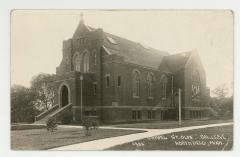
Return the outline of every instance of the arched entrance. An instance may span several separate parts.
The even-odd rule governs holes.
[[[63,107],[69,104],[69,97],[68,88],[64,85],[63,84],[61,91],[61,107]]]
[[[59,90],[59,96],[60,96],[59,100],[61,108],[62,107],[64,107],[70,104],[70,89],[68,85],[69,84],[63,83],[64,84],[60,85]],[[62,123],[63,124],[67,124],[71,123],[73,117],[72,113],[71,108],[69,108],[65,109],[61,114],[60,119]]]

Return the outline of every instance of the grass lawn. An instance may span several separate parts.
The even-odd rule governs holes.
[[[233,145],[233,126],[231,125],[227,125],[229,126],[215,127],[207,128],[181,132],[174,133],[156,136],[149,138],[144,139],[137,141],[128,143],[110,148],[109,150],[231,150]]]
[[[132,128],[136,128],[153,129],[165,129],[174,128],[183,127],[194,126],[201,125],[214,124],[219,123],[232,122],[232,120],[185,120],[183,121],[181,126],[178,125],[178,121],[161,121],[143,122],[127,124],[119,124],[113,125],[115,124],[111,125],[115,127]]]
[[[49,132],[45,129],[37,129],[19,130],[15,130],[11,131],[11,148],[14,150],[44,150],[61,146],[78,143],[94,140],[99,139],[118,136],[136,133],[145,132],[143,131],[128,130],[112,129],[99,129],[95,132],[93,131],[91,136],[85,136],[84,131],[83,129],[77,128],[58,128],[58,130],[54,132]]]
[[[37,129],[43,129],[47,127],[44,125],[40,125],[26,124],[12,124],[11,126],[11,130],[22,130]]]

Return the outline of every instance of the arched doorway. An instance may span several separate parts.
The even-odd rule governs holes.
[[[60,85],[59,92],[60,100],[59,98],[60,106],[63,107],[67,106],[70,102],[70,89],[68,85],[69,84],[63,83],[64,84]],[[68,108],[62,112],[60,118],[62,124],[70,124],[73,118],[73,117],[72,113],[71,108]]]
[[[69,104],[69,97],[68,88],[64,85],[63,84],[61,91],[61,107],[63,107]]]

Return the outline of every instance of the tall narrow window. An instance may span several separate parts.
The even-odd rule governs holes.
[[[85,72],[89,72],[89,54],[87,51],[85,54],[84,52],[83,59],[83,71]]]
[[[164,100],[167,96],[167,84],[168,80],[166,75],[163,75],[161,78],[161,82],[160,80],[161,84],[161,94],[162,92],[161,96]]]
[[[121,77],[122,76],[118,75],[117,80],[117,86],[120,87],[121,85]]]
[[[132,86],[133,93],[133,97],[139,97],[140,93],[140,75],[138,71],[134,71],[133,76],[133,88]]]
[[[152,119],[155,119],[156,117],[156,111],[154,109],[152,112]]]
[[[97,65],[97,54],[95,50],[93,54],[94,60],[94,65]]]
[[[134,109],[132,112],[132,119],[135,120],[136,120],[137,117],[136,112]]]
[[[110,87],[110,75],[106,75],[105,80],[106,78],[106,87]]]
[[[73,63],[74,67],[73,65],[75,71],[80,71],[81,58],[80,57],[79,53],[76,53],[73,58]]]
[[[94,82],[93,85],[93,95],[97,95],[97,82]]]
[[[162,93],[163,91],[162,97],[165,98],[166,98],[166,83],[163,83],[162,86]]]
[[[151,119],[152,117],[152,111],[150,109],[148,112],[148,119]]]
[[[148,96],[150,98],[154,97],[153,96],[153,91],[152,93],[153,88],[152,90],[153,86],[153,74],[151,74],[149,73],[147,77],[147,88],[148,92],[147,90]]]
[[[141,110],[138,110],[137,113],[137,119],[141,119],[142,118],[142,114]]]
[[[85,44],[87,41],[88,40],[84,37],[79,37],[78,40],[79,40],[79,44]]]
[[[197,70],[193,70],[192,75],[192,101],[196,102],[200,101],[200,94],[201,96],[200,92],[201,94],[200,84],[201,84],[199,72]],[[198,102],[197,104],[199,104]]]
[[[198,71],[197,70],[193,70],[192,75],[192,81],[195,82],[200,82],[200,76]]]

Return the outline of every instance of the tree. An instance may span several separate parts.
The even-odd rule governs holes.
[[[224,84],[219,86],[213,90],[213,95],[214,93],[215,97],[211,98],[210,106],[216,111],[217,111],[220,116],[223,117],[233,117],[233,96],[229,97],[227,97],[229,91],[226,85]]]
[[[11,121],[12,123],[25,122],[34,122],[34,118],[37,113],[38,113],[32,102],[33,102],[34,98],[34,93],[29,89],[23,86],[19,85],[13,85],[11,88]]]
[[[228,89],[226,85],[227,84],[223,84],[217,87],[213,90],[213,94],[215,95],[218,100],[223,100],[225,97],[226,99],[226,97],[228,93]]]
[[[227,111],[228,111],[229,116],[233,117],[233,96],[230,97],[225,99],[225,100],[223,108]]]
[[[35,94],[35,98],[34,103],[39,110],[47,110],[51,108],[54,104],[54,91],[50,84],[49,83],[52,79],[52,75],[43,73],[41,73],[36,76],[33,77],[31,81],[31,89],[34,93]]]

